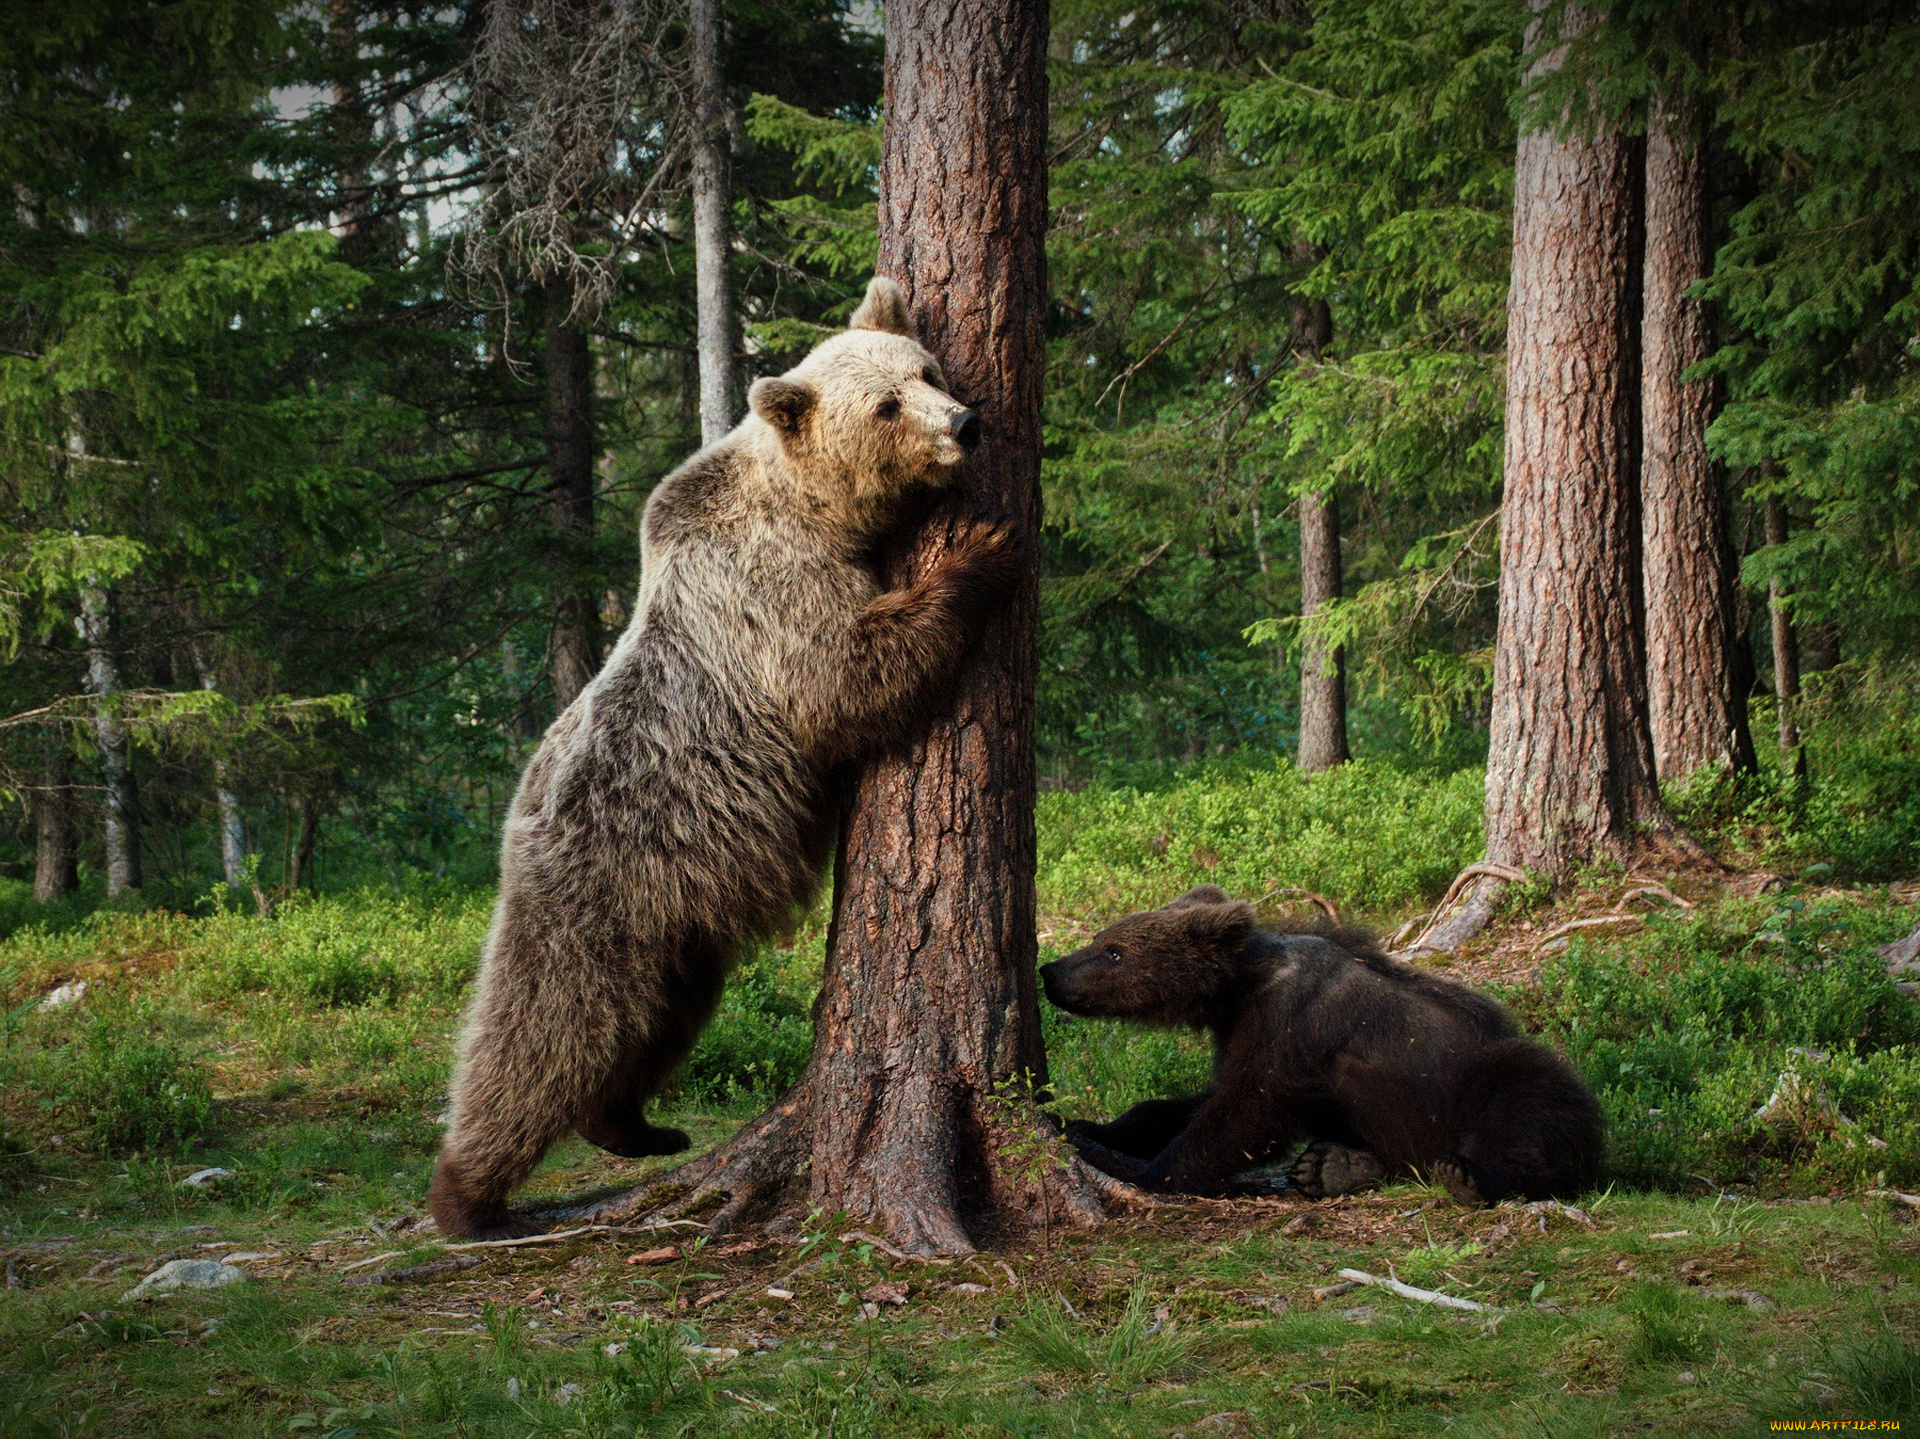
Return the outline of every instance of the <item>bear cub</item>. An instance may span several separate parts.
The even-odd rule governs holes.
[[[1005,524],[956,519],[949,549],[918,579],[890,589],[881,580],[875,555],[941,491],[956,486],[983,431],[980,416],[950,393],[937,361],[918,341],[900,288],[876,277],[846,332],[829,338],[788,374],[756,381],[743,423],[660,482],[644,511],[641,583],[633,619],[603,669],[553,724],[524,773],[503,832],[498,901],[453,1080],[449,1126],[429,1197],[435,1221],[448,1236],[527,1233],[505,1202],[557,1137],[571,1130],[618,1156],[658,1155],[687,1148],[686,1134],[650,1123],[645,1111],[707,1024],[739,947],[774,930],[813,894],[826,861],[849,767],[880,748],[905,741],[944,698],[987,617],[1016,586],[1023,563]]]
[[[1163,908],[1120,919],[1084,948],[1040,970],[1049,1001],[1070,1013],[1210,1030],[1214,1043],[1214,1080],[1207,1090],[1184,1098],[1146,1101],[1109,1124],[1069,1123],[1066,1136],[1091,1164],[1148,1190],[1219,1194],[1242,1169],[1276,1160],[1302,1139],[1310,1142],[1291,1168],[1293,1187],[1312,1199],[1371,1188],[1390,1175],[1426,1172],[1462,1204],[1572,1196],[1596,1182],[1604,1146],[1604,1120],[1590,1091],[1562,1056],[1524,1037],[1503,1006],[1463,985],[1390,959],[1359,932],[1318,925],[1293,932],[1260,929],[1253,906],[1203,885]]]

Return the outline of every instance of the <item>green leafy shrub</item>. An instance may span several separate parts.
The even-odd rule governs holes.
[[[1857,1180],[1883,1169],[1898,1182],[1920,1174],[1920,1006],[1897,990],[1873,948],[1901,921],[1891,912],[1790,898],[1772,908],[1731,903],[1696,920],[1655,920],[1647,934],[1627,943],[1580,942],[1541,969],[1538,986],[1508,995],[1529,1023],[1570,1056],[1594,1086],[1610,1121],[1612,1174],[1629,1185],[1678,1188],[1703,1177],[1717,1184],[1783,1178],[1797,1167],[1800,1179]],[[1754,1119],[1790,1069],[1824,1095],[1832,1121],[1769,1126]]]
[[[811,994],[780,972],[773,953],[763,951],[741,966],[730,979],[714,1017],[674,1083],[679,1097],[691,1102],[730,1105],[774,1097],[796,1082],[810,1057],[812,1047]]]
[[[153,1031],[155,1016],[150,1008],[115,1006],[92,1015],[61,1055],[60,1107],[88,1133],[96,1147],[117,1155],[139,1150],[185,1150],[206,1128],[213,1107],[206,1069],[179,1044]]]
[[[1357,761],[1311,777],[1283,760],[1267,767],[1205,766],[1157,790],[1106,788],[1044,794],[1039,801],[1039,887],[1042,910],[1094,928],[1122,913],[1157,905],[1198,883],[1209,882],[1251,899],[1306,888],[1359,912],[1381,915],[1430,899],[1482,851],[1483,775],[1470,769],[1441,777],[1415,775],[1381,762]]]

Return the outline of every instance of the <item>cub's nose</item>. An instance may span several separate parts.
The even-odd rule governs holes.
[[[973,451],[981,441],[982,425],[977,412],[968,409],[957,412],[950,420],[950,435],[964,450]]]

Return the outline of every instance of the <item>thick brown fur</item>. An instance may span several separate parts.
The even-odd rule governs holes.
[[[1604,1123],[1591,1092],[1561,1056],[1521,1035],[1511,1016],[1495,1001],[1463,985],[1394,960],[1361,931],[1311,922],[1290,930],[1261,930],[1253,907],[1203,885],[1163,908],[1123,918],[1077,952],[1040,970],[1050,1001],[1071,1013],[1207,1029],[1215,1042],[1214,1083],[1198,1095],[1142,1103],[1110,1124],[1071,1123],[1066,1136],[1096,1165],[1151,1191],[1227,1193],[1239,1171],[1283,1158],[1296,1143],[1311,1141],[1291,1168],[1294,1185],[1312,1198],[1370,1187],[1389,1175],[1424,1173],[1440,1180],[1461,1203],[1574,1195],[1595,1183],[1604,1147]]]
[[[875,279],[849,330],[822,343],[796,370],[753,386],[750,415],[729,435],[690,459],[656,488],[643,518],[641,583],[634,618],[602,671],[554,723],[524,774],[503,833],[499,897],[455,1073],[449,1127],[429,1198],[440,1230],[461,1235],[515,1233],[506,1197],[569,1128],[616,1154],[636,1156],[684,1149],[686,1135],[648,1124],[642,1109],[688,1052],[711,1015],[740,944],[779,928],[814,893],[831,840],[837,768],[902,738],[951,682],[985,615],[1013,585],[1019,563],[1005,526],[974,522],[933,571],[903,589],[882,589],[872,558],[917,494],[948,485],[979,434],[979,419],[946,392],[937,363],[912,335],[904,299],[891,281]]]

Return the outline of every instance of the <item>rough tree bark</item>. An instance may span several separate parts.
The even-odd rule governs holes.
[[[1798,769],[1800,738],[1794,711],[1800,688],[1800,661],[1796,630],[1786,603],[1783,581],[1776,575],[1769,583],[1773,668],[1779,745],[1783,769]],[[1768,546],[1785,545],[1789,534],[1789,520],[1785,505],[1776,495],[1765,500],[1765,535]]]
[[[562,567],[550,641],[550,675],[557,709],[565,709],[593,677],[600,665],[597,626],[600,588],[592,572],[591,548],[595,529],[595,440],[592,409],[592,370],[588,335],[571,320],[572,289],[563,279],[547,282],[544,297],[547,315],[544,358],[546,432],[549,450],[548,467],[549,522],[561,549]]]
[[[77,850],[71,750],[63,734],[49,742],[33,804],[36,838],[34,899],[45,904],[65,897],[78,889]]]
[[[1319,772],[1345,763],[1349,757],[1346,718],[1346,681],[1344,648],[1308,639],[1302,658],[1298,764],[1307,773]],[[1304,619],[1316,613],[1326,602],[1340,598],[1342,591],[1339,496],[1331,487],[1323,492],[1302,495],[1299,501],[1300,553],[1302,584],[1301,613]],[[1294,345],[1296,355],[1308,361],[1318,358],[1332,337],[1331,311],[1324,298],[1304,302],[1295,310]]]
[[[237,793],[232,786],[230,762],[217,754],[212,761],[217,822],[224,881],[232,889],[242,889],[246,884],[245,867],[247,855],[244,820]],[[193,657],[202,690],[218,692],[218,678],[203,652],[196,646]]]
[[[674,1175],[679,1213],[724,1194],[711,1225],[721,1229],[787,1195],[797,1169],[806,1170],[809,1203],[868,1223],[911,1254],[966,1253],[977,1235],[1036,1222],[1093,1224],[1125,1190],[1058,1146],[1023,1097],[1047,1078],[1035,994],[1033,721],[1037,576],[1031,568],[1010,605],[990,627],[962,681],[954,709],[911,748],[866,765],[842,825],[834,912],[811,1064],[797,1087],[728,1143]],[[1030,540],[1038,528],[1046,141],[1046,0],[894,0],[887,7],[880,269],[904,285],[925,342],[941,359],[954,391],[982,414],[987,439],[971,465],[967,495],[942,508],[909,548],[887,561],[896,582],[929,564],[948,543],[950,521],[967,509],[999,510]],[[647,1209],[644,1191],[550,1217],[622,1218]]]
[[[734,341],[730,276],[731,216],[727,98],[722,62],[723,25],[720,0],[691,0],[691,40],[694,125],[692,165],[700,419],[702,444],[712,444],[731,430],[735,419]]]
[[[1735,593],[1724,478],[1706,448],[1705,434],[1715,412],[1715,387],[1710,380],[1683,381],[1684,371],[1710,356],[1713,332],[1705,304],[1686,294],[1711,268],[1705,105],[1694,95],[1657,93],[1650,108],[1645,161],[1645,227],[1641,397],[1643,438],[1641,496],[1649,716],[1657,774],[1675,780],[1714,764],[1750,771],[1754,765],[1745,694],[1735,683]]]
[[[1511,874],[1530,869],[1558,878],[1601,856],[1630,862],[1646,837],[1672,830],[1657,790],[1648,717],[1640,571],[1638,376],[1641,234],[1635,148],[1602,124],[1589,138],[1557,138],[1551,129],[1528,130],[1517,143],[1501,563],[1485,816],[1488,864]],[[1459,907],[1440,915],[1410,950],[1451,950],[1489,922],[1502,879],[1485,874],[1459,890]],[[1536,15],[1527,35],[1534,76],[1561,64],[1562,51],[1541,33],[1549,0],[1531,0]],[[1592,24],[1593,13],[1568,9],[1567,27]]]
[[[105,588],[89,582],[81,588],[81,611],[75,623],[87,656],[86,688],[95,698],[97,707],[92,729],[100,752],[105,784],[104,839],[107,898],[115,898],[142,885],[135,783],[131,768],[129,735],[113,708],[113,698],[121,688],[119,669],[112,645],[111,600]]]

